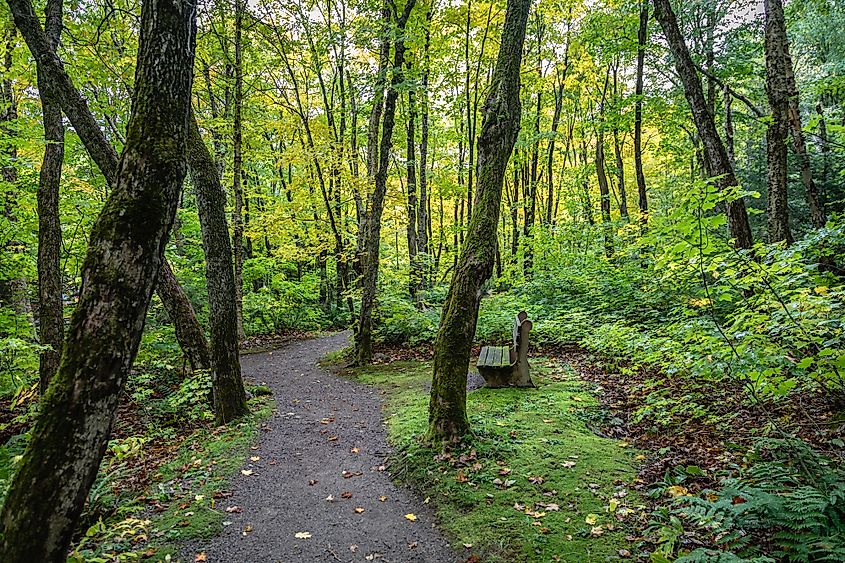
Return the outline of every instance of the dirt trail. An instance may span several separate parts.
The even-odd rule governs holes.
[[[300,561],[353,562],[375,561],[400,563],[421,562],[451,563],[459,559],[436,527],[431,509],[412,493],[391,483],[387,471],[379,470],[390,450],[386,440],[378,390],[328,373],[315,364],[326,353],[346,346],[349,333],[345,333],[294,343],[272,352],[244,356],[242,363],[245,377],[270,387],[279,406],[250,455],[261,457],[257,462],[246,462],[251,475],[237,474],[232,481],[233,496],[225,500],[226,506],[238,505],[243,511],[226,515],[229,523],[221,535],[203,544],[190,546],[189,562],[197,551],[206,551],[208,562],[295,563]],[[295,537],[301,531],[312,534],[307,540]],[[416,515],[416,522],[405,518],[406,514]]]

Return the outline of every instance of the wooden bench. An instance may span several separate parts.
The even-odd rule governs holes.
[[[532,327],[532,321],[528,320],[526,311],[522,311],[515,318],[513,330],[513,346],[486,346],[481,349],[477,364],[479,372],[485,380],[487,387],[495,388],[508,387],[534,387],[529,371],[530,367],[527,358],[529,343],[529,333]]]

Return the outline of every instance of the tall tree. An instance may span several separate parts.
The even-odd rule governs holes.
[[[231,327],[235,327],[234,312],[234,287],[231,249],[225,217],[226,197],[214,191],[212,180],[198,181],[195,175],[195,184],[198,188],[198,209],[206,257],[207,275],[212,313],[210,322],[213,341],[211,349],[213,383],[215,399],[215,414],[218,421],[227,422],[246,413],[246,401],[240,369],[237,336]],[[52,91],[61,93],[58,99],[66,116],[70,120],[88,152],[110,185],[115,186],[120,163],[116,152],[106,139],[84,100],[71,81],[42,30],[28,0],[15,0],[10,3],[18,26],[37,62],[38,67],[50,84]],[[178,291],[158,286],[159,295],[163,303],[169,303],[172,311],[179,309],[180,314],[170,314],[176,326],[176,333],[181,336],[180,344],[188,350],[208,350],[204,335],[195,328],[198,324],[186,295],[179,287]],[[190,135],[187,141],[195,148],[203,139]],[[192,158],[190,163],[198,168],[205,165],[201,158]],[[203,341],[186,343],[191,337]],[[186,359],[195,355],[191,352],[185,351]],[[208,353],[197,352],[200,357],[207,357]],[[218,191],[220,180],[216,175]]]
[[[643,168],[642,149],[642,118],[644,82],[643,78],[645,53],[648,29],[649,11],[649,0],[641,0],[637,41],[635,92],[634,137],[633,141],[634,159],[638,196],[638,203],[642,224],[648,223],[648,202],[645,179]]]
[[[379,266],[380,243],[382,216],[387,188],[387,180],[395,118],[396,103],[399,95],[399,86],[403,80],[403,69],[406,48],[404,33],[407,22],[416,0],[407,0],[402,12],[398,13],[396,6],[391,4],[390,11],[396,27],[396,35],[391,82],[384,101],[380,142],[378,146],[378,160],[369,166],[375,167],[374,182],[374,190],[368,208],[367,233],[366,231],[364,272],[362,280],[362,297],[359,320],[355,337],[357,363],[364,365],[371,363],[373,353],[372,342],[372,319],[376,295]]]
[[[115,185],[93,229],[82,273],[83,282],[79,302],[74,312],[59,369],[42,401],[41,412],[0,514],[4,534],[0,543],[0,561],[65,561],[70,540],[106,448],[120,392],[137,353],[146,314],[161,263],[167,235],[173,223],[186,170],[185,141],[190,101],[195,39],[195,4],[170,0],[153,0],[143,3],[132,115]],[[42,40],[47,43],[28,0],[8,0],[18,27],[36,26]],[[35,45],[29,45],[38,60],[43,56]],[[56,55],[48,49],[47,57]]]
[[[691,109],[698,133],[704,147],[705,160],[709,163],[710,173],[716,177],[716,185],[722,192],[739,185],[724,145],[718,134],[713,115],[710,111],[698,76],[687,46],[678,26],[676,17],[669,0],[654,0],[655,16],[662,27],[674,59],[677,72],[684,86],[685,95]],[[730,235],[738,248],[750,248],[754,244],[745,204],[742,198],[733,198],[726,203],[727,218]]]
[[[492,273],[497,244],[497,232],[505,171],[519,130],[521,107],[519,94],[520,86],[520,67],[531,0],[508,0],[499,52],[484,107],[481,131],[478,140],[478,179],[474,208],[467,235],[442,311],[440,324],[435,343],[434,373],[429,408],[428,442],[446,444],[458,442],[471,431],[466,413],[466,388],[470,354],[476,327],[483,285]]]
[[[788,245],[794,241],[789,227],[787,159],[788,148],[786,143],[789,132],[789,99],[785,70],[787,48],[782,9],[779,0],[765,0],[765,42],[766,88],[771,114],[766,133],[767,147],[767,216],[768,238],[770,243],[785,241]]]
[[[42,345],[48,347],[40,354],[39,376],[41,392],[45,392],[50,380],[58,368],[64,331],[60,258],[62,237],[59,210],[59,196],[64,150],[64,129],[60,104],[56,98],[56,93],[50,90],[50,83],[39,68],[37,72],[37,81],[43,116],[45,148],[39,176],[37,199],[39,225],[38,230],[39,339]],[[62,28],[63,0],[48,0],[45,10],[45,23],[44,30],[51,47],[55,51],[59,45]]]
[[[235,0],[234,72],[235,84],[234,90],[233,149],[233,182],[234,204],[232,215],[233,219],[233,228],[232,243],[234,255],[235,299],[237,309],[237,328],[239,340],[245,337],[243,323],[243,286],[244,232],[243,209],[244,204],[243,183],[243,144],[242,135],[243,89],[243,67],[242,44],[243,20],[246,9],[246,0]]]

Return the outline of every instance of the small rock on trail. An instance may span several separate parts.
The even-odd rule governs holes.
[[[436,527],[431,509],[411,492],[392,483],[383,463],[390,449],[385,437],[378,389],[335,376],[318,367],[315,362],[329,352],[346,346],[350,333],[346,332],[294,343],[275,351],[242,357],[243,374],[272,390],[278,407],[249,455],[244,469],[233,477],[230,487],[234,494],[218,508],[239,507],[226,514],[227,525],[221,535],[204,543],[192,543],[183,554],[191,562],[196,553],[205,552],[208,562],[240,563],[320,561],[404,563],[418,562],[449,563],[460,560]]]

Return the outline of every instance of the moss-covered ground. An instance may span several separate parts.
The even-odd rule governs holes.
[[[348,371],[350,376],[383,389],[390,440],[398,449],[389,467],[396,479],[416,488],[434,506],[442,526],[452,542],[470,561],[501,562],[578,562],[620,560],[637,557],[635,530],[643,514],[638,495],[632,489],[637,454],[624,442],[603,438],[588,430],[583,413],[597,403],[571,366],[544,359],[534,359],[532,376],[538,389],[480,389],[468,394],[467,407],[475,437],[461,450],[444,453],[426,447],[419,440],[427,425],[428,389],[433,368],[429,362],[397,362]]]

